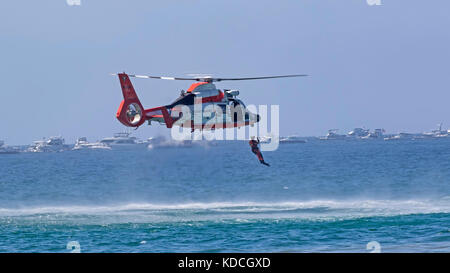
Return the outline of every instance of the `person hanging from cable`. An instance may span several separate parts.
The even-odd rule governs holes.
[[[267,166],[271,166],[269,164],[265,162],[261,152],[258,146],[260,142],[259,138],[258,137],[256,141],[254,136],[252,136],[250,142],[249,140],[249,144],[253,153],[257,156],[261,164],[263,164]]]

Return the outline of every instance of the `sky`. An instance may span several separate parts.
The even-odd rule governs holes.
[[[125,129],[114,116],[122,99],[118,78],[108,74],[124,71],[128,73],[170,76],[185,76],[190,73],[200,73],[223,77],[237,77],[305,73],[310,77],[238,82],[219,82],[216,87],[241,90],[240,98],[247,104],[280,105],[280,135],[325,135],[328,129],[337,128],[344,133],[356,127],[383,128],[392,133],[430,131],[443,121],[445,129],[450,128],[449,85],[450,45],[450,1],[381,0],[381,5],[368,5],[367,0],[246,0],[176,0],[155,1],[81,0],[81,6],[69,6],[65,0],[19,1],[3,1],[0,13],[0,77],[2,84],[0,91],[0,138],[11,144],[28,144],[35,140],[54,135],[61,135],[69,142],[86,135],[91,142]],[[149,108],[170,103],[178,96],[181,89],[188,89],[190,82],[132,79],[144,107]],[[143,139],[170,130],[161,125],[144,125],[134,133]]]

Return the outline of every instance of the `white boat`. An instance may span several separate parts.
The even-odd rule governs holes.
[[[152,137],[147,139],[146,143],[148,144],[148,149],[158,148],[163,147],[189,147],[193,146],[193,141],[191,140],[182,140],[178,141],[178,140],[169,139],[163,136],[155,136],[157,137]],[[195,141],[196,143],[198,142],[199,143],[203,141]]]
[[[16,148],[10,147],[4,145],[4,141],[2,140],[0,140],[0,154],[13,154],[21,152]]]
[[[86,137],[82,137],[78,138],[73,149],[71,150],[78,150],[95,149],[112,150],[110,149],[112,148],[105,144],[100,142],[90,143],[88,142]]]
[[[354,129],[348,133],[347,134],[348,137],[360,138],[365,137],[369,135],[369,129],[360,128],[356,128]]]
[[[280,137],[279,142],[282,143],[286,144],[299,143],[304,143],[308,142],[304,139],[298,136],[293,135],[295,136]]]
[[[323,140],[338,140],[345,139],[346,137],[346,135],[343,135],[337,134],[338,129],[331,129],[327,131],[329,132],[328,133],[325,137],[321,137],[318,139]]]
[[[385,131],[384,129],[375,129],[374,132],[372,132],[365,136],[361,137],[363,139],[378,139],[383,138],[383,135]]]
[[[415,138],[415,134],[407,133],[399,133],[399,134],[387,137],[384,138],[385,141],[398,140],[410,139],[414,139]]]
[[[260,143],[270,143],[272,139],[272,136],[270,135],[265,135],[267,136],[263,136],[259,137]]]
[[[53,136],[48,139],[44,139],[39,141],[34,141],[32,145],[26,150],[29,152],[60,152],[65,151],[70,149],[70,146],[65,144],[65,140],[60,136]]]
[[[121,133],[117,133],[112,137],[105,138],[100,141],[100,143],[107,145],[111,147],[128,147],[146,144],[146,142],[139,141],[136,137],[129,136],[132,134],[127,132],[123,132]]]
[[[442,123],[438,124],[438,129],[434,130],[433,130],[430,132],[426,132],[420,135],[424,138],[436,138],[447,137],[449,136],[449,132],[450,130],[444,131],[446,130],[442,130]]]

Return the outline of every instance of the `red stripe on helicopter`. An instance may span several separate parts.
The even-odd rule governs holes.
[[[220,91],[219,92],[218,90],[219,94],[215,96],[213,96],[202,98],[202,103],[213,102],[220,102],[222,101],[224,97],[224,93]]]

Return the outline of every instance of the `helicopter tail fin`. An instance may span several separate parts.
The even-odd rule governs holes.
[[[130,80],[128,74],[124,73],[117,74],[119,78],[124,99],[122,101],[117,112],[116,117],[120,122],[126,126],[131,127],[138,127],[144,123],[146,119],[144,113],[144,109],[138,97]]]

